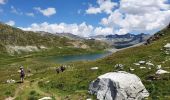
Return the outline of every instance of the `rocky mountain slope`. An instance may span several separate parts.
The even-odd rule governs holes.
[[[104,35],[94,36],[90,38],[103,41],[105,41],[111,45],[113,45],[111,46],[117,48],[117,49],[126,47],[130,46],[143,42],[147,40],[151,35],[142,33],[140,34],[135,35],[135,34],[128,33],[124,35],[120,35],[114,34],[116,35],[112,35],[102,36]]]
[[[56,33],[55,35],[64,37],[74,40],[82,40],[86,38],[84,38],[70,33]]]
[[[92,50],[104,50],[108,46],[106,43],[98,41],[93,40],[84,40],[70,39],[69,37],[61,36],[49,33],[43,32],[37,32],[25,31],[6,25],[2,23],[0,23],[0,53],[10,53],[14,54],[26,52],[35,52],[43,50],[47,50],[53,48],[61,48],[63,47],[78,48]],[[96,45],[100,45],[101,46],[96,46]]]

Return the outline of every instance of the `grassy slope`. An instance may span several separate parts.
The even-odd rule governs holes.
[[[88,84],[98,76],[105,73],[112,71],[114,71],[114,65],[118,63],[125,64],[125,69],[123,70],[129,71],[129,67],[136,69],[133,73],[139,76],[149,92],[150,92],[150,99],[156,100],[157,99],[167,100],[170,99],[170,74],[166,74],[160,77],[163,77],[159,80],[156,80],[151,82],[146,80],[146,78],[150,75],[151,75],[155,74],[156,68],[156,66],[151,69],[153,70],[145,69],[141,69],[133,64],[133,63],[137,62],[141,60],[150,61],[156,65],[162,65],[163,69],[170,71],[170,56],[165,54],[164,51],[161,50],[166,43],[170,43],[170,29],[164,29],[164,30],[156,34],[162,33],[166,34],[163,36],[158,40],[149,45],[145,45],[128,49],[126,50],[120,51],[106,58],[99,60],[95,62],[82,62],[74,64],[70,64],[72,67],[62,74],[56,75],[52,73],[51,77],[45,80],[50,80],[49,84],[44,82],[46,81],[40,82],[39,81],[39,86],[48,91],[56,91],[56,93],[61,93],[65,95],[71,95],[72,93],[72,98],[79,96],[83,98],[85,99],[88,96],[86,95],[88,88]],[[99,66],[99,70],[95,71],[91,71],[90,68],[95,66]],[[143,66],[147,67],[146,65]],[[166,61],[165,63],[163,62]]]
[[[55,71],[55,67],[60,65],[51,63],[40,61],[35,58],[27,58],[23,61],[18,62],[6,65],[0,66],[0,76],[1,74],[0,81],[0,99],[3,99],[9,96],[15,96],[18,87],[22,88],[22,84],[4,84],[3,82],[7,79],[12,79],[19,80],[17,71],[19,65],[24,65],[25,69],[31,69],[33,75],[29,77],[26,77],[26,81],[24,84],[27,88],[18,90],[20,91],[16,96],[18,100],[23,99],[21,100],[26,100],[28,99],[33,100],[40,97],[45,96],[51,96],[62,99],[71,98],[72,100],[76,100],[82,98],[83,100],[90,96],[87,92],[89,83],[100,75],[115,70],[114,67],[115,64],[120,63],[126,65],[124,70],[128,71],[129,67],[131,67],[135,69],[134,73],[139,76],[149,92],[151,93],[149,99],[158,100],[170,100],[170,74],[163,75],[161,80],[156,80],[152,82],[146,80],[147,77],[154,74],[156,70],[156,67],[153,67],[152,70],[144,69],[142,70],[133,64],[134,63],[140,61],[138,60],[143,60],[150,61],[156,65],[161,64],[164,70],[170,71],[170,55],[166,55],[161,49],[166,43],[170,43],[170,29],[165,29],[160,32],[166,34],[158,40],[149,45],[145,45],[128,49],[115,53],[108,57],[99,60],[94,62],[78,62],[69,64],[66,66],[71,66],[64,72],[57,75]],[[99,67],[99,70],[94,71],[90,70],[91,67],[95,67]],[[164,63],[162,63],[166,60],[169,60]]]

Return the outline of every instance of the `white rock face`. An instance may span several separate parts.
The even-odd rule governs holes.
[[[149,96],[149,94],[147,90],[145,88],[140,79],[140,78],[133,74],[128,73],[123,71],[118,71],[120,72],[113,72],[107,73],[98,77],[97,79],[90,84],[89,89],[89,93],[97,95],[97,99],[100,100],[141,100],[141,99]]]
[[[36,52],[41,50],[42,49],[48,49],[44,46],[40,46],[40,50],[37,46],[16,46],[8,45],[7,44],[6,49],[8,53],[13,55],[14,53],[21,54],[23,52]]]

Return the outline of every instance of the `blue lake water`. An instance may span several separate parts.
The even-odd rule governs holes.
[[[46,58],[44,58],[44,60],[53,62],[58,63],[62,64],[60,63],[66,63],[80,61],[93,61],[98,59],[103,58],[110,55],[112,53],[110,52],[104,52],[106,53],[101,53],[89,54],[75,55],[60,56],[53,56]]]

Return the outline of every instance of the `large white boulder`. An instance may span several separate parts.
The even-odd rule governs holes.
[[[97,99],[100,100],[140,100],[144,98],[149,96],[149,94],[145,87],[142,83],[139,77],[133,74],[128,73],[123,71],[119,71],[117,72],[113,72],[107,73],[98,77],[97,79],[90,84],[89,89],[89,93],[97,95]]]

